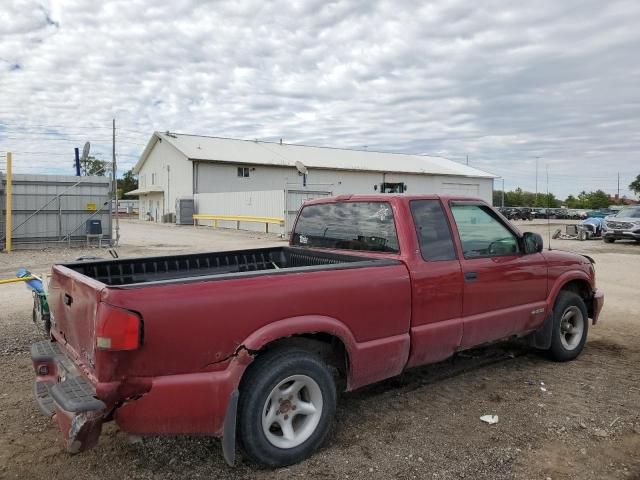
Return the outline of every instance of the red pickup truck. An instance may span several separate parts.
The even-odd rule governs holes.
[[[521,337],[559,362],[576,358],[585,345],[590,318],[594,325],[604,302],[602,293],[596,290],[593,261],[586,256],[543,249],[541,236],[535,233],[520,233],[512,224],[481,200],[434,196],[377,195],[373,196],[341,196],[308,202],[302,207],[287,247],[156,257],[78,262],[54,266],[49,291],[52,316],[51,339],[32,346],[32,359],[36,374],[35,395],[43,412],[54,417],[69,452],[78,452],[96,445],[104,421],[115,421],[122,431],[137,435],[202,434],[221,437],[225,460],[233,465],[237,443],[251,461],[273,467],[295,463],[311,455],[327,437],[336,406],[337,391],[355,389],[399,374],[408,368],[440,361],[462,350],[507,338]]]

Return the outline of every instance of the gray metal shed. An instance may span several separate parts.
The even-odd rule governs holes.
[[[13,174],[12,212],[13,232],[12,238],[13,248],[40,248],[48,246],[70,246],[86,242],[85,227],[87,220],[98,219],[102,222],[103,242],[110,244],[112,215],[111,202],[111,182],[109,178],[97,176],[89,177],[19,174]],[[6,240],[5,229],[6,201],[5,197],[6,175],[3,174],[0,184],[0,247],[4,250]]]

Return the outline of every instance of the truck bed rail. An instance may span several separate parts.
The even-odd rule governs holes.
[[[291,247],[277,247],[260,249],[153,257],[111,260],[103,260],[65,264],[64,266],[110,286],[135,284],[175,279],[256,271],[276,270],[301,267],[318,266],[367,261],[372,260],[358,256],[344,255],[328,252],[321,252]]]

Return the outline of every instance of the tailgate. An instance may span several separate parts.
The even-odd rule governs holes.
[[[101,293],[105,286],[104,284],[61,265],[54,265],[51,280],[49,286],[49,303],[52,316],[52,332],[57,340],[78,356],[92,372],[95,368],[95,328],[97,307],[100,301]]]

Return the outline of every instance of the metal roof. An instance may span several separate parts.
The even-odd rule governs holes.
[[[279,143],[173,133],[154,132],[134,169],[137,174],[159,140],[168,142],[190,160],[259,165],[295,167],[296,161],[302,162],[308,169],[323,169],[440,175],[450,175],[481,178],[497,178],[493,174],[440,157],[422,155],[369,151]]]
[[[156,185],[150,185],[150,186],[142,188],[140,188],[124,193],[126,195],[137,195],[153,193],[163,193],[164,191],[164,187]]]

